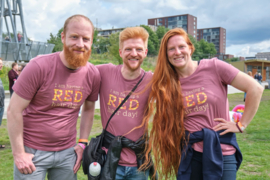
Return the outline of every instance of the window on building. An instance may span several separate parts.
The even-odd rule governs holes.
[[[195,34],[194,37],[195,39]]]
[[[169,16],[168,21],[177,21],[177,17],[170,17]]]

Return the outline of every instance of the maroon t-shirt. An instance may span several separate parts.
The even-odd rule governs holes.
[[[31,100],[28,106],[23,112],[23,118],[24,124],[23,131],[24,145],[28,146],[32,148],[47,151],[58,151],[72,147],[76,144],[76,127],[79,110],[85,100],[91,101],[95,101],[98,99],[98,95],[100,84],[100,77],[99,72],[95,66],[89,63],[87,65],[76,70],[71,70],[64,66],[61,60],[58,52],[52,54],[39,56],[31,60],[29,64],[25,68],[20,75],[13,88],[16,93],[21,97],[27,100]]]
[[[200,131],[204,128],[212,129],[220,122],[215,122],[213,118],[222,118],[230,122],[229,113],[229,106],[227,96],[227,85],[231,83],[237,74],[238,74],[239,70],[227,63],[223,61],[214,58],[210,59],[201,60],[199,66],[193,74],[186,78],[180,78],[180,81],[184,98],[185,112],[186,117],[184,124],[186,129],[191,132]],[[221,144],[223,155],[230,155],[234,154],[235,150],[232,146],[223,144]],[[203,152],[203,142],[198,142],[193,145],[193,147],[196,151]]]
[[[137,78],[133,80],[128,80],[123,77],[121,71],[122,65],[105,64],[97,66],[97,67],[100,72],[101,79],[100,94],[100,104],[101,116],[103,128],[105,128],[107,122],[111,115],[118,106],[127,95],[133,88],[142,77],[145,71],[141,69],[141,75]],[[117,112],[114,116],[109,123],[107,130],[109,132],[116,136],[124,135],[125,134],[135,127],[140,125],[142,122],[144,111],[147,105],[148,98],[150,91],[150,89],[144,92],[143,91],[146,86],[149,82],[152,77],[152,73],[147,71],[144,78],[135,91]],[[135,154],[132,149],[127,148],[123,148],[122,152],[121,152],[119,164],[125,166],[137,166],[137,163]],[[143,128],[137,129],[124,136],[132,141],[136,141],[144,134],[144,126]]]

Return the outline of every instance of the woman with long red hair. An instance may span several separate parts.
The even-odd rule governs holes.
[[[149,137],[149,145],[146,151],[146,155],[153,151],[155,165],[162,179],[177,175],[177,179],[185,180],[212,179],[232,180],[236,178],[236,173],[242,161],[242,156],[236,140],[235,133],[243,132],[254,116],[258,108],[263,89],[255,80],[227,63],[215,58],[211,59],[205,59],[198,61],[193,61],[191,57],[195,49],[190,40],[186,32],[181,28],[177,28],[169,31],[165,34],[161,42],[156,68],[151,82],[152,90],[149,97],[149,107],[144,120],[146,127],[146,131],[148,131],[148,121],[153,117],[151,130]],[[229,84],[247,93],[245,105],[245,111],[240,122],[236,123],[230,121],[227,94],[227,85]]]

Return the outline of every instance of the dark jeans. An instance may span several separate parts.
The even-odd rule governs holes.
[[[221,179],[222,180],[236,180],[236,175],[237,169],[236,171],[237,166],[237,162],[235,156],[236,155],[230,155],[228,156],[223,156],[224,161],[223,164],[223,175]],[[194,151],[192,160],[191,165],[192,171],[190,180],[203,180],[202,163],[202,153],[195,151]]]

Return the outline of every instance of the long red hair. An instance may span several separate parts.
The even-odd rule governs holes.
[[[159,51],[156,67],[151,82],[149,83],[151,90],[148,101],[149,106],[145,113],[145,116],[142,124],[145,125],[145,130],[148,135],[148,123],[152,116],[153,116],[152,128],[150,132],[149,143],[145,150],[146,162],[142,165],[141,169],[147,166],[150,160],[148,154],[153,150],[155,168],[159,172],[159,176],[167,179],[171,176],[175,176],[177,173],[181,158],[182,147],[186,144],[184,124],[184,110],[183,99],[179,77],[173,65],[172,66],[168,60],[167,53],[167,45],[168,41],[172,36],[179,35],[184,37],[191,50],[191,56],[195,49],[186,32],[180,28],[176,28],[167,32],[162,39]]]

